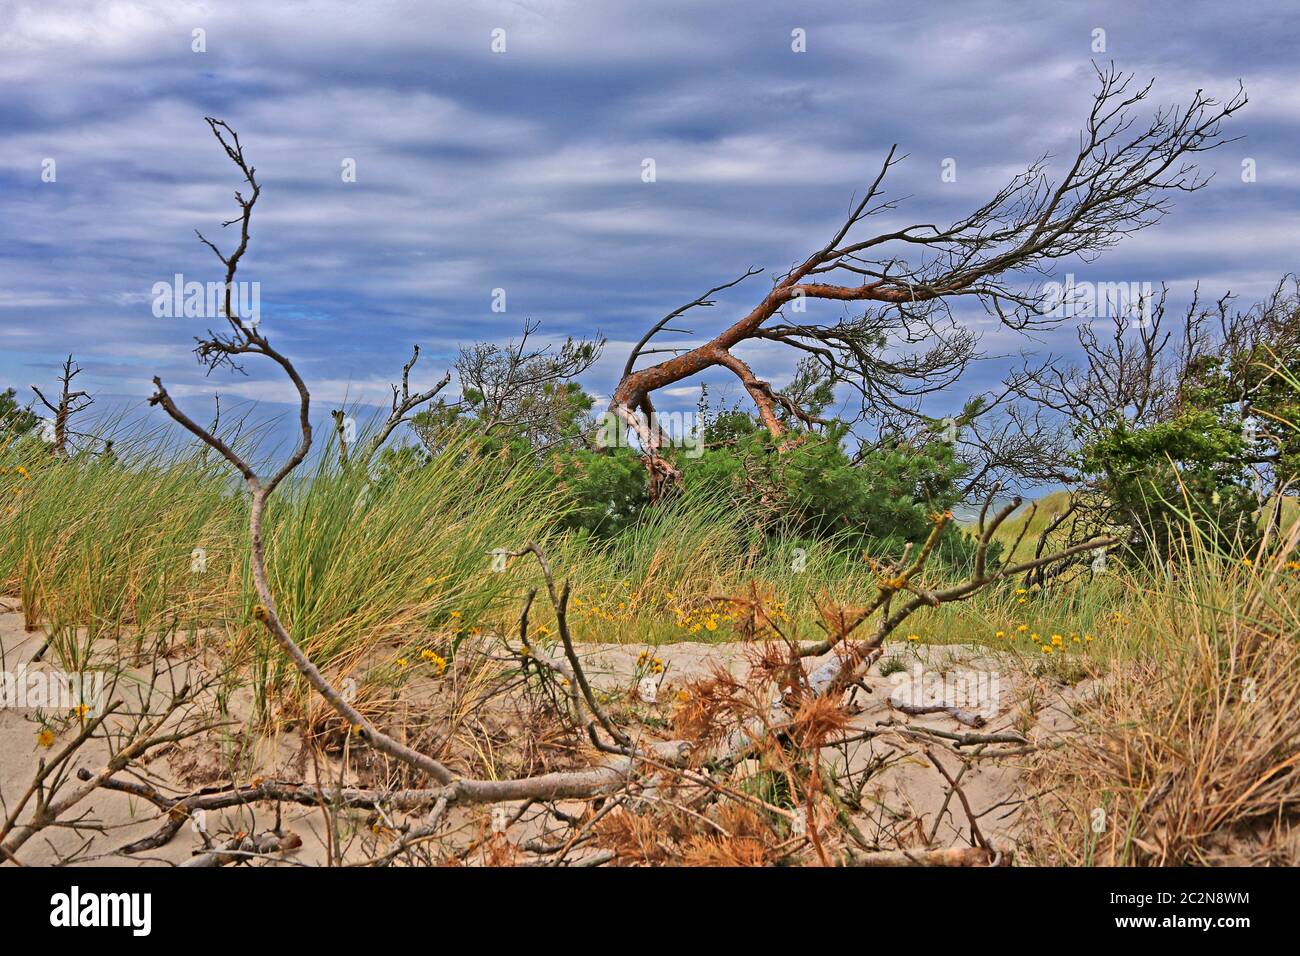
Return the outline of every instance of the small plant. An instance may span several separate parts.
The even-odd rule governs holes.
[[[878,667],[878,672],[884,677],[888,677],[895,673],[906,672],[907,666],[899,656],[888,656],[881,661]]]

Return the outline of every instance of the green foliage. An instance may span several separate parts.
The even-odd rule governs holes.
[[[466,388],[459,403],[449,404],[440,401],[413,417],[412,425],[428,450],[436,452],[455,442],[472,438],[484,454],[504,454],[517,459],[579,444],[590,427],[590,411],[595,401],[575,382],[547,382],[518,397],[509,412],[505,413],[487,400],[482,392],[472,388]]]
[[[834,390],[835,382],[831,375],[818,360],[810,356],[800,360],[790,383],[780,392],[807,415],[820,418],[823,413],[835,400]],[[786,406],[780,405],[777,413],[786,427],[797,428],[800,424],[798,418],[790,413]]]
[[[912,445],[897,443],[874,450],[855,464],[844,451],[842,428],[829,429],[825,434],[802,433],[774,439],[766,430],[751,427],[749,433],[706,453],[683,469],[686,488],[727,489],[740,505],[763,520],[784,524],[798,534],[816,537],[854,529],[871,538],[916,540],[926,535],[931,512],[948,510],[955,502],[953,479],[958,470],[949,445],[939,442]]]
[[[15,391],[12,387],[0,392],[0,436],[21,435],[28,433],[34,428],[39,420],[37,416],[28,409],[18,405]]]
[[[776,439],[747,415],[733,410],[710,420],[704,434],[706,449],[696,458],[679,449],[669,453],[683,476],[686,497],[724,500],[756,530],[769,534],[782,534],[812,541],[839,538],[842,546],[859,547],[874,541],[880,548],[923,539],[931,526],[930,515],[950,509],[956,502],[956,480],[962,472],[949,443],[928,440],[920,444],[892,443],[853,461],[844,450],[844,428],[834,427],[821,434],[796,431]],[[553,457],[550,467],[567,502],[566,525],[600,535],[616,534],[638,521],[648,504],[645,469],[636,453],[624,447],[598,452],[582,450]],[[942,554],[954,559],[964,551],[962,536],[955,528],[946,535]]]
[[[1133,532],[1132,546],[1140,552],[1168,555],[1189,516],[1225,551],[1251,546],[1257,534],[1253,515],[1259,504],[1247,481],[1244,456],[1246,450],[1240,418],[1226,417],[1209,410],[1188,411],[1172,421],[1137,429],[1121,423],[1085,447],[1082,461],[1085,472],[1097,476],[1099,488],[1106,494],[1118,519],[1129,525]]]
[[[646,470],[639,456],[632,450],[624,447],[597,451],[584,449],[556,453],[549,466],[558,490],[567,504],[562,521],[563,526],[606,537],[624,530],[636,522],[648,504]]]
[[[1171,533],[1193,518],[1219,546],[1227,550],[1237,547],[1251,548],[1257,537],[1254,515],[1258,505],[1251,467],[1259,462],[1258,440],[1248,408],[1234,399],[1243,383],[1233,369],[1216,359],[1205,359],[1189,371],[1181,413],[1171,420],[1137,429],[1121,422],[1083,448],[1084,471],[1100,477],[1099,485],[1120,517],[1135,531],[1134,544],[1162,555],[1170,553]]]
[[[1300,348],[1277,350],[1265,344],[1233,357],[1225,369],[1213,369],[1213,382],[1229,397],[1235,392],[1247,424],[1245,454],[1256,463],[1267,465],[1278,485],[1294,482],[1300,475]]]

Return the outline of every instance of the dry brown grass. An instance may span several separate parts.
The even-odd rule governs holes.
[[[1150,597],[1148,607],[1160,616],[1156,642],[1116,668],[1080,714],[1080,732],[1060,748],[1043,752],[1032,776],[1042,795],[1033,805],[1026,833],[1033,835],[1029,856],[1034,862],[1073,865],[1190,865],[1300,862],[1300,846],[1291,832],[1300,816],[1300,604],[1295,572],[1282,563],[1262,569],[1241,565],[1228,569],[1204,555],[1190,555],[1176,578]]]

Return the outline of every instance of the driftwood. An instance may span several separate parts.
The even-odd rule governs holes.
[[[631,767],[605,767],[512,780],[466,780],[439,761],[412,748],[381,731],[323,676],[280,620],[267,574],[262,529],[266,507],[275,490],[305,459],[312,445],[311,394],[291,360],[275,349],[258,328],[245,323],[231,307],[230,297],[239,263],[247,249],[252,212],[261,192],[255,169],[247,162],[237,133],[224,122],[209,117],[208,123],[219,144],[241,173],[250,190],[248,198],[236,191],[239,207],[240,243],[229,256],[223,256],[212,243],[203,240],[225,265],[226,319],[229,330],[200,340],[196,352],[212,369],[224,365],[236,367],[235,360],[248,355],[265,356],[281,367],[299,395],[299,441],[292,455],[269,477],[260,477],[239,453],[179,409],[158,377],[154,378],[155,392],[149,403],[160,407],[175,421],[221,455],[241,474],[250,495],[249,532],[253,583],[259,600],[253,612],[311,687],[340,715],[364,742],[388,756],[429,777],[444,788],[444,794],[451,802],[486,803],[523,799],[555,799],[590,796],[618,787],[627,777]],[[658,757],[680,760],[681,745],[669,745]],[[624,745],[618,752],[634,759],[634,751]],[[542,562],[546,564],[539,550],[533,548]]]
[[[954,706],[938,704],[932,705],[916,705],[891,701],[891,706],[900,711],[911,716],[918,716],[935,713],[945,713],[964,725],[976,728],[982,728],[986,722],[984,717],[976,713]]]
[[[185,868],[206,868],[219,867],[232,863],[243,862],[255,857],[296,849],[302,845],[302,839],[293,833],[283,834],[269,831],[259,834],[239,834],[225,841],[221,844],[199,853],[180,865]]]
[[[913,850],[909,849],[877,852],[869,852],[853,849],[846,850],[837,861],[840,865],[855,867],[956,867],[1011,866],[1012,854],[1008,851],[996,851],[981,847],[954,847],[939,849]]]

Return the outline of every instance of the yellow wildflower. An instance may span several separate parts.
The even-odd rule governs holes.
[[[430,662],[434,665],[436,672],[436,676],[440,676],[446,671],[447,665],[447,661],[440,655],[433,651],[428,649],[421,650],[421,657],[425,660]]]

